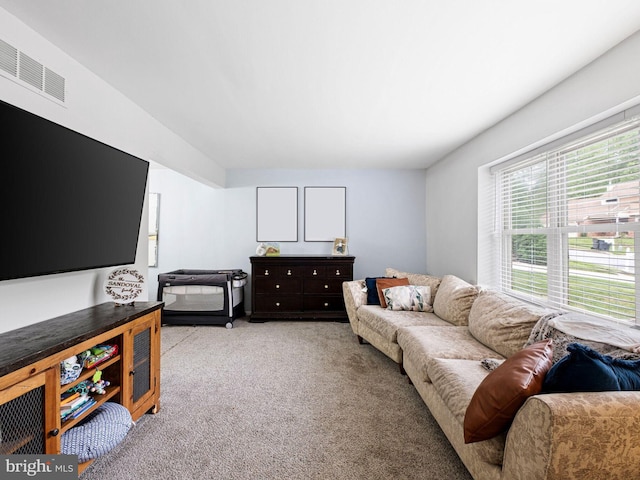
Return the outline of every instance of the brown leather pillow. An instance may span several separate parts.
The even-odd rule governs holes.
[[[391,287],[408,285],[410,284],[408,278],[380,278],[376,280],[376,287],[377,289],[381,307],[386,309],[387,305],[382,290]]]
[[[540,393],[545,376],[551,367],[553,354],[551,338],[528,346],[511,356],[493,371],[483,380],[474,393],[465,414],[464,421],[464,434],[465,444],[489,439],[499,434],[508,428],[519,409],[524,403],[528,397]]]

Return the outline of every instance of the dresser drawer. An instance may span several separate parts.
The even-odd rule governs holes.
[[[304,311],[340,311],[344,310],[344,302],[341,296],[316,296],[304,296],[303,307]]]
[[[314,278],[319,278],[352,277],[352,265],[346,264],[338,264],[330,266],[318,265],[312,265],[304,267],[303,274],[305,278],[311,277]]]
[[[338,278],[306,278],[304,281],[304,294],[342,294],[342,286],[343,280]]]
[[[258,277],[280,278],[285,277],[298,277],[302,276],[303,272],[303,267],[299,266],[273,265],[267,265],[265,266],[262,265],[258,266],[254,266],[253,276]]]
[[[266,312],[270,313],[281,312],[292,312],[301,311],[303,306],[302,295],[255,295],[255,304],[254,308],[256,312]]]
[[[295,294],[302,293],[302,281],[300,278],[290,277],[292,278],[284,277],[255,277],[254,282],[255,294]]]
[[[352,272],[353,268],[352,265],[346,264],[339,264],[341,265],[328,266],[326,267],[325,278],[342,278],[346,281],[352,279]]]
[[[304,277],[320,278],[324,278],[326,275],[326,270],[325,266],[321,265],[310,265],[304,267],[303,272]]]

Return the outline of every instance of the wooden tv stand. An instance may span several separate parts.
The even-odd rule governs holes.
[[[137,302],[133,305],[118,306],[109,302],[0,334],[0,417],[2,421],[2,440],[0,444],[0,455],[17,454],[59,454],[61,449],[60,438],[62,434],[82,421],[88,414],[107,401],[120,403],[130,411],[135,421],[147,412],[157,413],[160,406],[160,331],[162,302]],[[97,368],[102,371],[102,378],[110,382],[104,395],[92,394],[96,403],[79,417],[62,422],[60,414],[60,397],[63,392],[85,380],[90,380]],[[60,363],[64,360],[97,345],[118,345],[118,354],[94,368],[84,369],[78,379],[66,385],[60,386]],[[79,474],[87,467],[90,462],[79,464]]]

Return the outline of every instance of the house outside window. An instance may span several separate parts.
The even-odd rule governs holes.
[[[640,119],[636,117],[572,141],[494,169],[495,186],[495,235],[500,266],[499,287],[504,292],[553,307],[578,311],[627,323],[637,323],[640,298],[638,276],[640,269],[636,252],[640,251]]]

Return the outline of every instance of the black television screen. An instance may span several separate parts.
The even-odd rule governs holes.
[[[5,280],[134,263],[136,255],[149,163],[143,160],[9,104],[0,101],[1,158],[0,187],[0,280]]]

